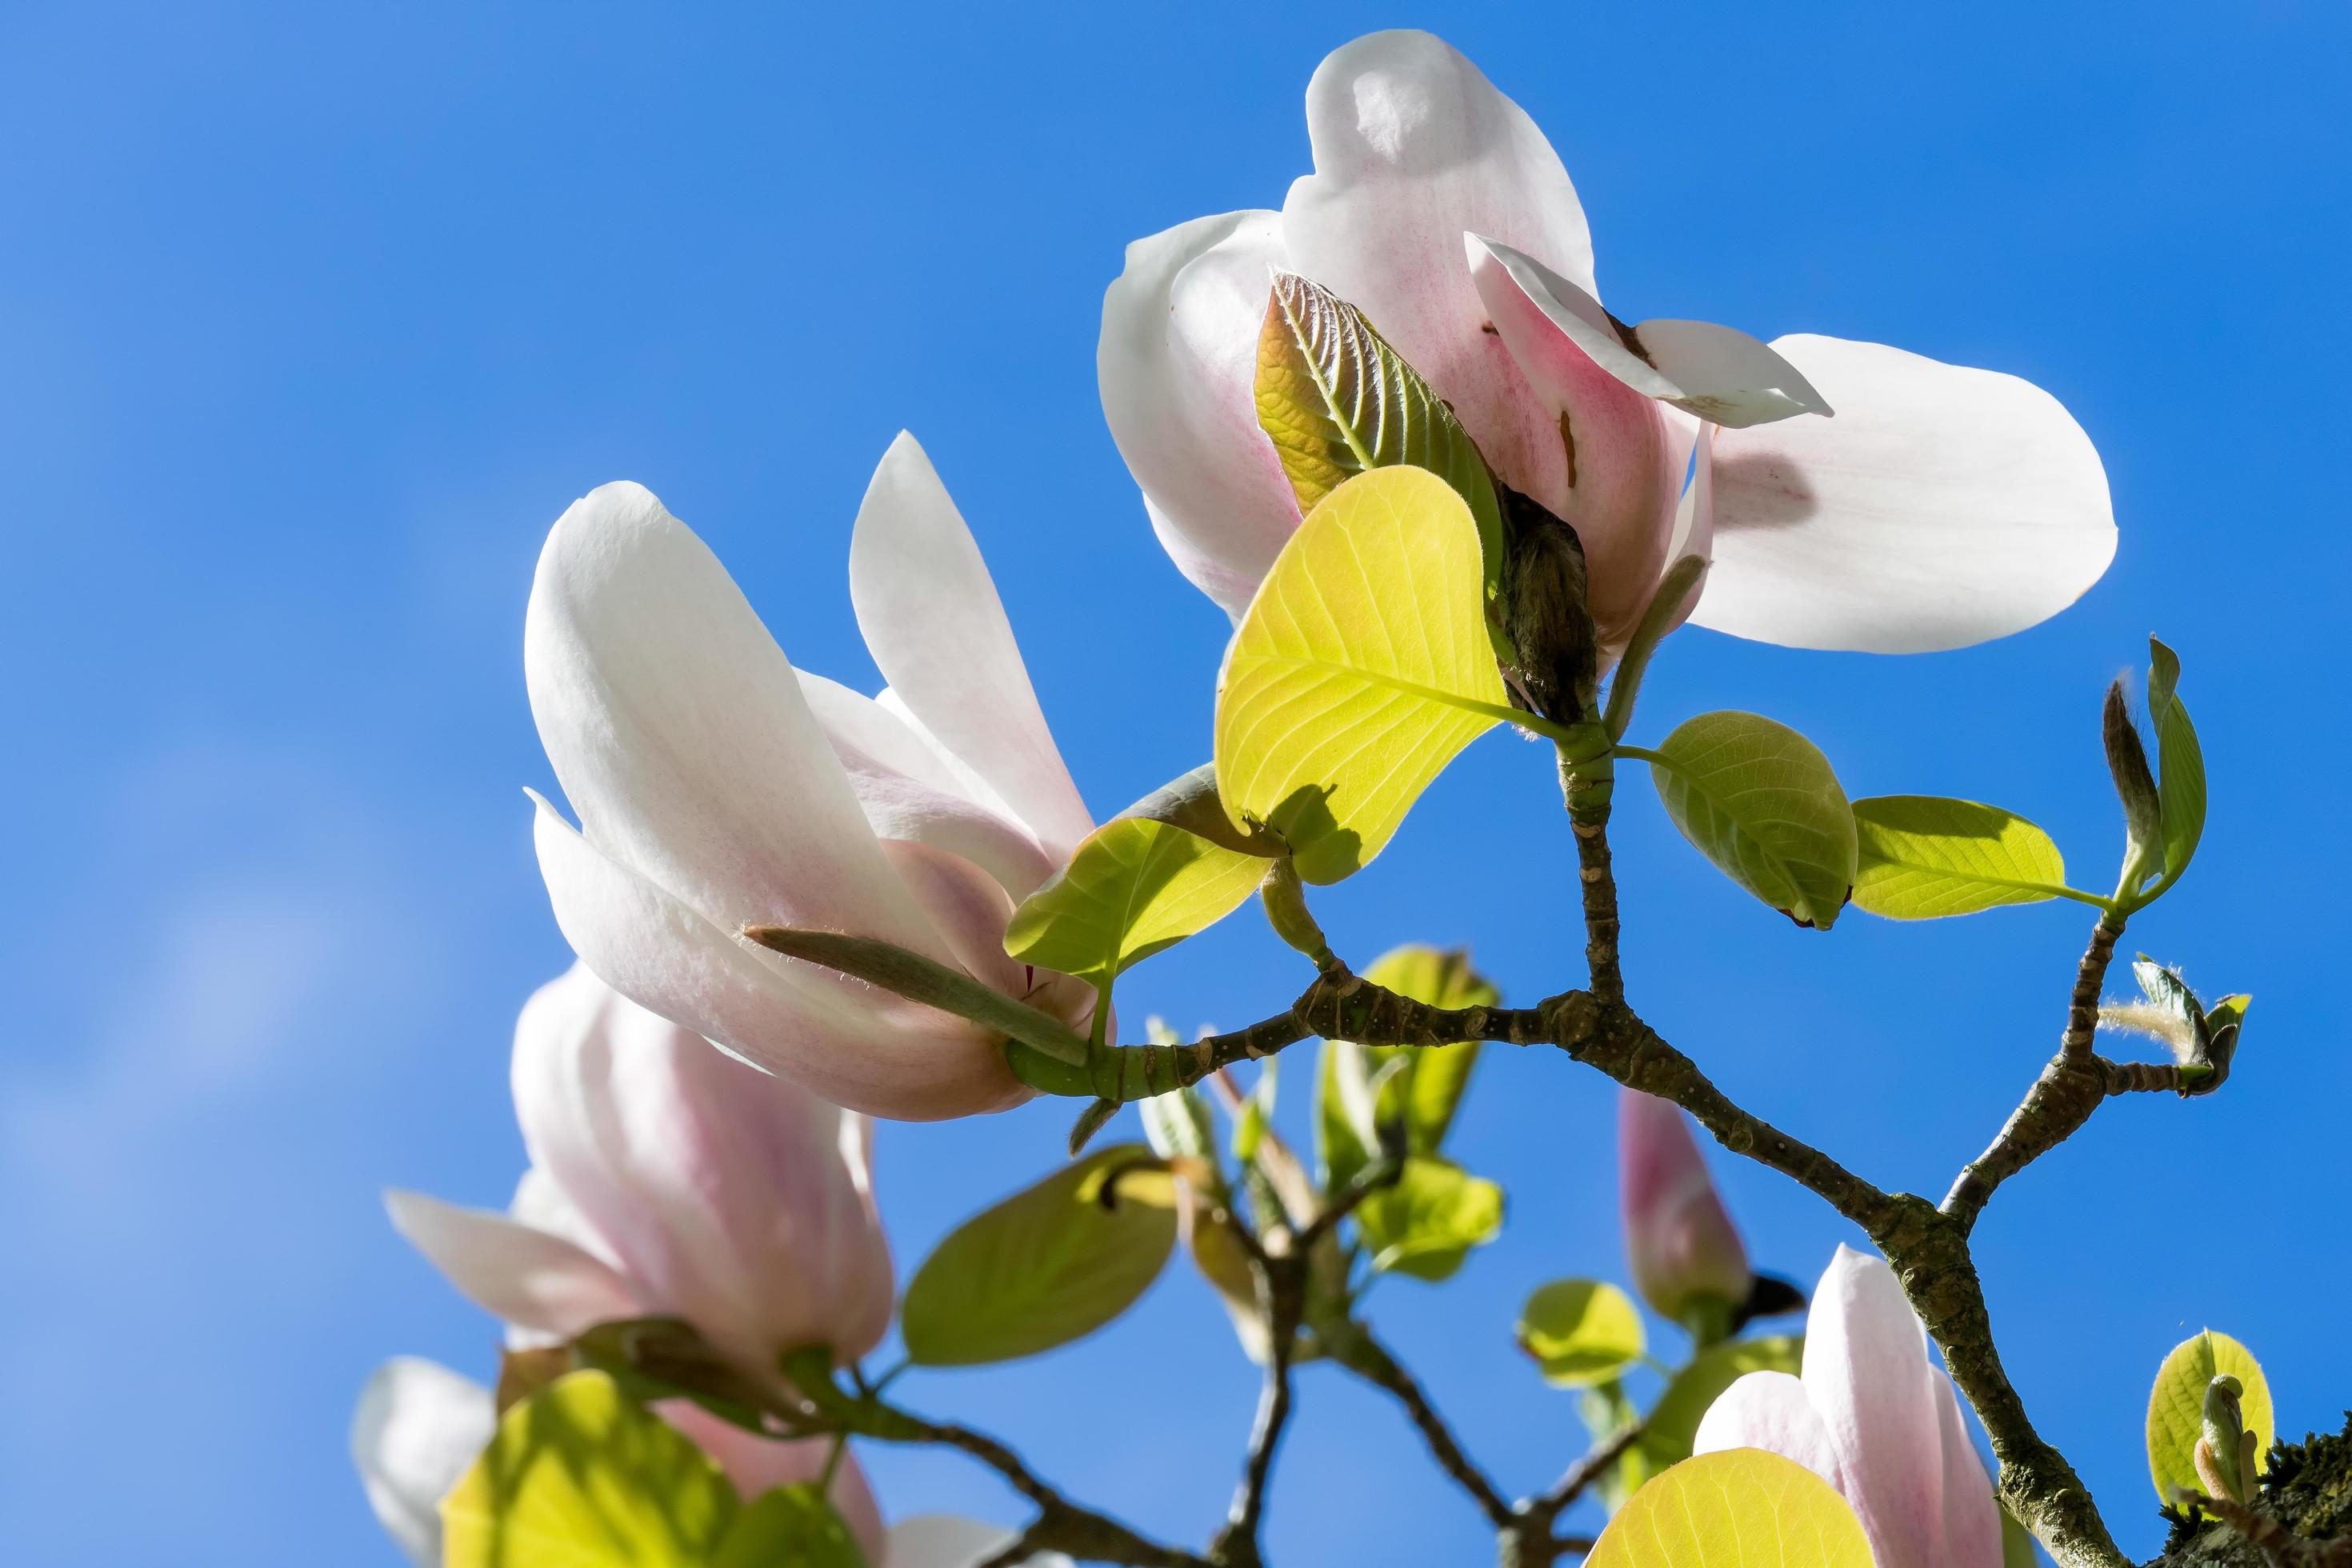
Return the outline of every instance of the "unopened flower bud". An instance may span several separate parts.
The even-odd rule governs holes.
[[[1301,881],[1292,861],[1286,857],[1271,861],[1260,886],[1261,899],[1272,928],[1284,942],[1322,966],[1334,960],[1325,935],[1306,904]]]
[[[2255,1436],[2243,1428],[2241,1401],[2243,1386],[2236,1377],[2223,1373],[2210,1379],[2203,1402],[2202,1434],[2191,1456],[2198,1472],[2210,1495],[2245,1504],[2253,1495],[2257,1485]]]
[[[1743,1244],[1713,1185],[1706,1163],[1678,1106],[1631,1089],[1622,1092],[1619,1108],[1621,1202],[1631,1272],[1642,1295],[1660,1313],[1689,1327],[1702,1340],[1723,1335],[1750,1296],[1752,1279]]]
[[[1504,487],[1502,493],[1509,546],[1503,586],[1504,626],[1515,651],[1521,687],[1538,712],[1565,725],[1595,718],[1599,665],[1598,638],[1587,600],[1587,565],[1581,544],[1573,528],[1535,500]]]

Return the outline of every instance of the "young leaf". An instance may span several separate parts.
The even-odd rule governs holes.
[[[908,1358],[922,1365],[961,1365],[1006,1361],[1044,1352],[1088,1334],[1125,1311],[1155,1279],[1172,1251],[1178,1218],[1171,1205],[1121,1199],[1116,1182],[1105,1186],[1103,1176],[1122,1167],[1160,1163],[1139,1145],[1109,1146],[1055,1173],[965,1222],[946,1237],[915,1274],[901,1307],[901,1331]]]
[[[506,1412],[489,1446],[444,1501],[444,1563],[453,1568],[706,1568],[737,1517],[739,1503],[732,1483],[698,1447],[659,1418],[625,1397],[610,1376],[593,1371],[571,1373]]]
[[[1067,865],[1018,907],[1005,930],[1004,951],[1017,960],[1102,985],[1130,966],[1219,921],[1250,896],[1265,872],[1266,859],[1218,846],[1189,831],[1148,818],[1125,817],[1103,825],[1080,844]]]
[[[1971,913],[2003,905],[2041,901],[2061,894],[2066,887],[2063,857],[2046,833],[2026,819],[1997,807],[1962,800],[1914,795],[1867,798],[1852,803],[1857,833],[1857,869],[1852,900],[1867,912],[1899,920],[1921,920]]]
[[[1722,710],[1695,717],[1671,733],[1654,754],[1629,749],[1626,753],[1652,761],[1653,782],[1670,816],[1685,837],[1736,882],[1802,926],[1828,930],[1846,901],[1856,877],[1857,837],[1853,810],[1827,760],[1809,740],[1783,724],[1752,713]]]
[[[1443,1281],[1458,1270],[1469,1248],[1490,1242],[1499,1233],[1503,1217],[1503,1193],[1494,1183],[1471,1176],[1449,1162],[1427,1156],[1408,1157],[1395,1184],[1368,1196],[1356,1210],[1355,1222],[1376,1269],[1402,1273],[1431,1282]]]
[[[1585,1561],[1589,1568],[1706,1568],[1714,1564],[1803,1563],[1808,1568],[1873,1568],[1874,1555],[1857,1515],[1838,1492],[1801,1464],[1759,1448],[1737,1448],[1690,1458],[1660,1474],[1618,1511]]]
[[[1641,1360],[1646,1350],[1646,1336],[1638,1309],[1622,1289],[1606,1282],[1567,1279],[1539,1286],[1523,1305],[1517,1328],[1517,1343],[1536,1361],[1548,1382],[1560,1387],[1584,1387],[1618,1378]]]
[[[1628,1496],[1651,1477],[1690,1458],[1697,1428],[1707,1408],[1740,1376],[1754,1371],[1780,1371],[1794,1374],[1801,1369],[1802,1337],[1790,1335],[1724,1342],[1699,1352],[1669,1382],[1652,1408],[1640,1436],[1619,1465],[1613,1483]]]
[[[1410,467],[1375,469],[1349,479],[1320,502],[1284,547],[1235,632],[1221,672],[1214,730],[1215,771],[1225,808],[1237,825],[1263,824],[1289,847],[1299,876],[1310,883],[1337,882],[1376,857],[1423,790],[1463,748],[1502,719],[1533,720],[1511,710],[1486,630],[1477,531],[1461,498],[1431,473]]]
[[[1317,1104],[1318,1142],[1327,1191],[1340,1188],[1371,1158],[1373,1124],[1384,1117],[1399,1117],[1404,1124],[1410,1153],[1436,1154],[1449,1129],[1481,1047],[1475,1041],[1436,1047],[1364,1047],[1343,1041],[1327,1041],[1323,1048]],[[1449,1010],[1496,1004],[1499,992],[1470,966],[1467,952],[1410,943],[1382,955],[1363,973],[1369,981],[1412,999]],[[1362,1103],[1357,1090],[1391,1062],[1402,1060],[1406,1066],[1381,1094],[1379,1106]]]
[[[1302,512],[1309,512],[1347,479],[1368,469],[1407,464],[1436,473],[1462,497],[1476,525],[1491,593],[1498,580],[1503,557],[1500,507],[1486,464],[1450,408],[1356,309],[1318,285],[1295,274],[1280,273],[1274,281],[1259,343],[1255,395],[1260,426],[1273,444]]]
[[[743,934],[753,942],[791,957],[841,971],[899,994],[992,1028],[1061,1061],[1076,1066],[1087,1060],[1087,1042],[1066,1024],[937,961],[882,941],[825,931],[762,926],[745,928]]]
[[[710,1568],[866,1568],[865,1558],[843,1517],[815,1484],[803,1482],[769,1490],[741,1509],[719,1547]]]
[[[2152,1481],[2165,1507],[2175,1506],[2174,1489],[2185,1487],[2206,1491],[2194,1464],[2194,1447],[2201,1436],[2206,1391],[2213,1377],[2223,1373],[2236,1377],[2243,1387],[2239,1404],[2243,1429],[2255,1434],[2258,1471],[2264,1465],[2275,1434],[2272,1397],[2260,1366],[2247,1348],[2229,1335],[2207,1330],[2180,1343],[2164,1359],[2152,1388],[2147,1415],[2147,1442]]]
[[[2159,792],[2166,860],[2165,880],[2168,885],[2185,870],[2200,842],[2207,811],[2206,780],[2201,749],[2187,710],[2177,692],[2179,670],[2178,657],[2167,646],[2151,637],[2151,664],[2147,689],[2148,707],[2158,746]]]

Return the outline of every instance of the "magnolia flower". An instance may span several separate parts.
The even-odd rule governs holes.
[[[1706,1163],[1679,1108],[1667,1100],[1626,1089],[1618,1099],[1622,1215],[1631,1272],[1644,1299],[1662,1315],[1679,1322],[1709,1300],[1721,1303],[1723,1326],[1748,1298],[1752,1279],[1743,1244],[1712,1184]]]
[[[441,1568],[443,1532],[439,1507],[490,1439],[498,1422],[492,1392],[445,1366],[417,1358],[397,1358],[378,1370],[362,1392],[351,1431],[352,1451],[371,1505],[380,1522],[417,1568]],[[721,1468],[746,1500],[779,1487],[814,1481],[824,1475],[833,1447],[831,1439],[767,1440],[750,1434],[685,1400],[660,1401],[652,1408]],[[827,1495],[876,1568],[903,1568],[888,1546],[870,1489],[854,1457],[845,1456],[835,1469]],[[909,1560],[920,1568],[944,1567],[950,1560],[919,1556]]]
[[[1694,1446],[1696,1454],[1736,1447],[1763,1448],[1805,1465],[1835,1488],[1856,1510],[1880,1568],[2000,1568],[2003,1533],[1990,1479],[1969,1437],[1951,1381],[1930,1359],[1924,1329],[1907,1303],[1891,1268],[1881,1259],[1841,1247],[1812,1299],[1800,1377],[1775,1372],[1753,1372],[1736,1380],[1702,1417]]]
[[[851,595],[862,633],[890,689],[873,700],[793,668],[713,554],[641,486],[607,484],[573,504],[554,526],[540,560],[527,617],[524,651],[530,703],[544,746],[582,830],[540,801],[536,834],[541,866],[562,933],[591,969],[628,997],[764,1068],[852,1109],[901,1119],[933,1119],[1001,1109],[1025,1098],[988,1030],[746,942],[745,925],[779,924],[846,931],[917,951],[1076,1024],[1089,1016],[1093,994],[1079,984],[1012,962],[1002,948],[1010,910],[1065,861],[1093,825],[1048,732],[997,595],[970,532],[918,444],[903,433],[887,452],[866,492],[851,542]]]
[[[1454,408],[1497,475],[1572,524],[1590,561],[1591,606],[1605,645],[1622,646],[1648,604],[1663,569],[1686,553],[1713,559],[1694,621],[1724,632],[1795,647],[1900,652],[1959,647],[2024,629],[2063,608],[2099,578],[2116,539],[2104,469],[2084,432],[2052,397],[2021,380],[1862,342],[1801,334],[1765,344],[1727,327],[1667,320],[1626,328],[1600,306],[1585,214],[1559,159],[1529,118],[1449,46],[1423,32],[1382,32],[1349,43],[1322,61],[1306,95],[1315,173],[1293,183],[1282,209],[1203,217],[1133,244],[1104,305],[1097,372],[1108,421],[1162,542],[1184,574],[1237,618],[1300,516],[1253,401],[1257,341],[1274,269],[1302,273],[1358,307]]]
[[[580,965],[531,997],[517,1026],[511,1079],[530,1168],[507,1215],[457,1207],[413,1193],[391,1194],[394,1224],[468,1297],[504,1321],[524,1342],[568,1339],[602,1321],[649,1316],[683,1318],[748,1377],[772,1379],[782,1352],[824,1344],[845,1363],[868,1353],[885,1334],[893,1310],[894,1272],[870,1187],[869,1124],[785,1080],[763,1074],[618,995]]]

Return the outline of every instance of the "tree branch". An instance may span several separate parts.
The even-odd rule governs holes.
[[[1416,1379],[1366,1327],[1351,1323],[1352,1334],[1326,1343],[1339,1364],[1396,1398],[1441,1468],[1473,1500],[1497,1531],[1511,1531],[1517,1522],[1517,1511],[1478,1465],[1472,1460]]]

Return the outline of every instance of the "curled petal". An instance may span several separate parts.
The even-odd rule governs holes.
[[[418,1193],[394,1190],[385,1195],[393,1225],[467,1297],[504,1321],[538,1333],[569,1338],[597,1323],[640,1315],[645,1310],[632,1287],[613,1268],[575,1243],[495,1212],[449,1205]]]
[[[1940,1560],[1934,1552],[1943,1527],[1944,1458],[1942,1426],[1931,1384],[1925,1332],[1885,1261],[1842,1247],[1813,1296],[1803,1352],[1802,1382],[1827,1430],[1847,1484],[1841,1489],[1861,1520],[1884,1568],[1926,1568]]]
[[[540,560],[526,619],[526,673],[533,714],[550,759],[591,843],[730,931],[749,923],[794,923],[855,931],[943,958],[935,935],[891,870],[823,731],[810,712],[792,667],[711,552],[640,486],[613,483],[573,504],[553,528]]]
[[[1258,422],[1255,395],[1257,342],[1275,271],[1287,266],[1279,214],[1245,210],[1198,219],[1129,245],[1123,271],[1106,292],[1097,354],[1099,394],[1111,434],[1144,496],[1155,531],[1180,570],[1236,620],[1300,518],[1294,494]]]
[[[1714,439],[1715,569],[1694,619],[1698,625],[1782,646],[1894,653],[1956,648],[2021,631],[2065,608],[2098,580],[2115,553],[2116,531],[2104,468],[2084,431],[2050,395],[2014,376],[1950,365],[1881,345],[1800,334],[1773,342],[1838,410],[1835,419],[1800,418],[1748,429],[1721,429]]]
[[[1310,80],[1306,104],[1316,173],[1294,182],[1283,208],[1283,234],[1293,268],[1354,304],[1453,406],[1489,462],[1512,485],[1567,516],[1567,460],[1559,427],[1559,406],[1536,395],[1496,335],[1464,261],[1462,235],[1482,233],[1545,261],[1593,294],[1591,238],[1580,204],[1559,159],[1532,121],[1458,52],[1428,33],[1391,30],[1357,39],[1327,57]]]
[[[1931,1368],[1927,1373],[1937,1405],[1943,1466],[1941,1495],[1942,1519],[1935,1538],[1942,1548],[1937,1568],[1988,1568],[2003,1561],[2000,1514],[1985,1466],[1971,1442],[1951,1382],[1944,1373]]]
[[[1046,726],[996,589],[971,532],[918,442],[903,431],[889,447],[871,479],[852,536],[850,592],[862,633],[883,676],[922,724],[1007,803],[1058,863],[1094,826]]]
[[[1028,1098],[984,1030],[961,1020],[898,998],[845,976],[767,952],[722,930],[645,878],[602,854],[541,801],[535,833],[541,866],[563,935],[599,978],[640,1005],[722,1045],[738,1055],[848,1109],[905,1120],[934,1120],[1003,1109]]]
[[[416,1568],[437,1568],[442,1560],[439,1504],[493,1436],[497,1419],[491,1392],[440,1364],[404,1356],[387,1363],[370,1378],[355,1411],[350,1436],[352,1455],[372,1509],[384,1528]]]
[[[1739,1376],[1709,1407],[1700,1421],[1693,1444],[1694,1455],[1746,1447],[1763,1449],[1801,1464],[1844,1494],[1847,1481],[1828,1429],[1801,1379],[1786,1373],[1761,1370]]]
[[[1627,328],[1608,312],[1591,294],[1517,249],[1472,233],[1465,237],[1472,271],[1489,310],[1501,311],[1515,292],[1604,372],[1632,390],[1725,427],[1745,427],[1809,413],[1828,415],[1829,405],[1795,366],[1769,345],[1738,330],[1702,321],[1661,319]],[[1512,333],[1497,315],[1497,323],[1509,344]],[[1512,345],[1524,366],[1528,357]]]

